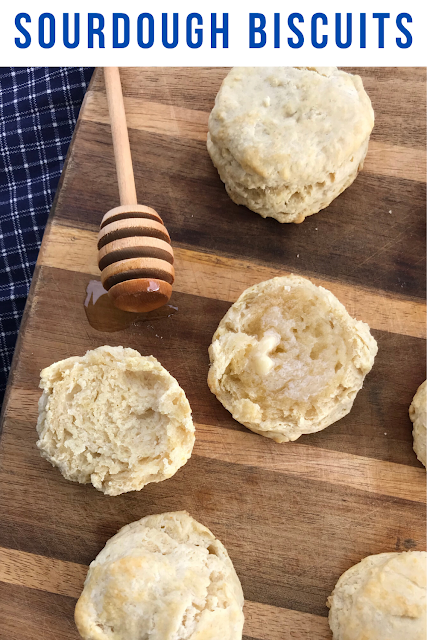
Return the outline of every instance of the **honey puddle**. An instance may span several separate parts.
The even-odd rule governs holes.
[[[96,330],[102,332],[115,332],[123,330],[134,324],[156,320],[171,316],[178,311],[178,307],[169,304],[155,310],[145,313],[134,313],[121,310],[116,308],[113,304],[107,292],[100,281],[96,280],[90,280],[86,289],[86,297],[84,303],[85,312],[89,323]]]

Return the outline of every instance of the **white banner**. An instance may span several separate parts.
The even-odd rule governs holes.
[[[0,49],[2,65],[51,65],[188,66],[275,65],[405,66],[427,65],[426,26],[427,12],[426,3],[419,0],[376,0],[347,3],[327,0],[289,2],[266,0],[204,2],[166,0],[159,2],[75,0],[72,4],[48,0],[18,0],[14,3],[3,0],[0,16]]]

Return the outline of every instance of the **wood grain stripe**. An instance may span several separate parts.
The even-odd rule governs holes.
[[[279,275],[287,275],[290,271],[255,264],[237,259],[216,256],[184,249],[174,246],[176,278],[173,290],[185,293],[230,302],[234,302],[247,287]],[[332,291],[345,306],[351,315],[368,323],[371,328],[414,337],[425,338],[426,306],[422,303],[343,283],[309,277],[313,282]],[[96,243],[97,233],[52,223],[49,235],[44,238],[38,264],[46,266],[85,273],[100,277],[100,273],[96,262]]]
[[[62,595],[74,598],[78,598],[82,590],[88,567],[82,565],[11,549],[0,548],[0,582],[16,585]],[[245,624],[244,633],[249,636],[263,640],[325,640],[330,638],[327,620],[321,616],[284,609],[268,605],[247,601],[245,605]]]
[[[244,610],[245,616],[245,622],[244,633],[260,640],[330,640],[331,636],[327,619],[323,617],[306,613],[302,613],[287,609],[283,609],[263,604],[246,601]]]
[[[78,598],[82,590],[88,567],[82,565],[12,549],[7,549],[0,547],[0,581],[7,583],[71,597]]]
[[[368,153],[365,160],[363,170],[376,175],[380,175],[406,179],[424,183],[426,180],[426,154],[424,150],[415,148],[393,145],[377,141],[371,140],[369,144]]]
[[[209,112],[196,110],[148,101],[143,101],[134,98],[124,97],[127,122],[129,128],[169,136],[182,137],[206,142]],[[81,119],[106,125],[110,123],[105,93],[94,91],[87,92]]]
[[[196,424],[196,441],[193,454],[238,464],[256,467],[271,471],[297,476],[304,480],[325,482],[372,493],[386,495],[421,503],[426,503],[426,474],[424,469],[398,464],[297,443],[277,444],[253,433],[227,429],[208,425]]]
[[[196,140],[206,141],[209,113],[205,111],[200,111],[193,109],[187,109],[157,102],[149,102],[135,98],[125,97],[126,120],[130,129],[136,129],[140,131],[147,131],[167,136],[174,136]],[[110,119],[108,114],[107,99],[105,93],[98,91],[88,91],[85,98],[84,107],[82,111],[82,119],[101,124],[110,124]]]
[[[206,142],[209,112],[190,109],[155,102],[143,101],[136,98],[126,97],[125,104],[128,126],[133,129],[169,136],[187,138]],[[379,141],[371,140],[367,157],[364,166],[364,170],[370,173],[423,182],[426,180],[426,150],[389,144]],[[109,124],[109,118],[105,93],[96,91],[88,91],[81,119],[102,124]]]
[[[249,431],[239,431],[211,425],[196,423],[196,438],[193,455],[240,465],[248,466],[301,478],[304,481],[324,482],[333,485],[346,487],[379,495],[384,495],[420,503],[426,503],[426,473],[423,468],[410,466],[303,444],[298,442],[279,444]],[[31,416],[37,409],[37,402],[40,395],[40,390],[21,389],[15,386],[12,391],[9,400],[9,411],[17,417]],[[13,472],[14,467],[6,462],[3,466],[3,472]],[[34,414],[33,423],[37,419]]]

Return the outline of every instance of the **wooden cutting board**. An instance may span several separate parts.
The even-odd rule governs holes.
[[[179,309],[172,316],[136,323],[119,332],[101,332],[88,324],[83,303],[89,279],[100,278],[96,263],[96,235],[102,215],[119,202],[102,72],[96,71],[85,100],[44,239],[23,321],[4,408],[0,458],[0,639],[5,640],[77,640],[72,614],[89,563],[118,528],[147,514],[186,509],[225,543],[242,583],[246,599],[245,637],[261,640],[324,640],[330,638],[325,602],[341,573],[367,555],[381,552],[425,548],[425,472],[413,453],[408,407],[418,386],[425,379],[424,232],[425,211],[426,69],[363,69],[359,71],[375,108],[376,122],[365,167],[354,184],[326,210],[298,225],[281,225],[231,203],[208,156],[205,143],[208,116],[226,69],[128,69],[122,75],[139,201],[154,207],[163,217],[175,247],[177,279],[171,303]],[[307,276],[335,293],[352,315],[369,323],[380,347],[374,366],[347,417],[323,431],[282,446],[250,432],[236,422],[209,391],[206,382],[210,339],[227,308],[247,286],[289,271]],[[104,344],[127,346],[155,356],[177,379],[188,395],[198,433],[192,458],[172,479],[117,498],[106,497],[90,486],[69,483],[39,455],[35,445],[39,371],[48,364]]]

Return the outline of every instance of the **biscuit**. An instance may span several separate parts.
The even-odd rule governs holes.
[[[233,202],[246,206],[263,217],[272,217],[281,222],[298,222],[326,207],[353,182],[362,166],[367,152],[369,139],[374,123],[374,112],[360,77],[334,68],[306,67],[236,67],[231,70],[222,83],[209,119],[207,144],[208,152]]]
[[[70,357],[42,370],[40,386],[44,391],[39,401],[37,429],[39,437],[37,444],[43,457],[59,468],[65,479],[82,483],[92,483],[95,488],[111,496],[140,489],[150,482],[159,482],[171,477],[191,456],[195,438],[190,406],[184,392],[173,377],[151,356],[141,356],[137,351],[128,348],[103,346],[87,352],[83,357]]]
[[[427,381],[424,381],[417,390],[409,409],[409,416],[413,424],[413,447],[418,459],[419,459],[426,468],[426,432],[427,410],[426,404],[427,402]]]
[[[352,318],[333,294],[304,278],[292,275],[269,280],[248,288],[231,307],[221,321],[214,335],[209,351],[211,365],[208,376],[208,385],[233,418],[255,432],[279,442],[293,441],[305,434],[320,431],[349,413],[356,395],[363,385],[364,378],[372,367],[377,350],[377,343],[370,333],[368,325]]]
[[[86,640],[199,640],[241,640],[244,618],[242,610],[244,600],[240,582],[226,550],[208,529],[196,521],[185,511],[148,516],[123,527],[107,544],[90,566],[83,590],[75,608],[75,621],[80,635]]]
[[[426,622],[426,566],[427,554],[422,551],[396,552],[368,556],[343,574],[339,579],[327,603],[330,609],[329,622],[333,635],[333,640],[425,640],[427,631]]]

